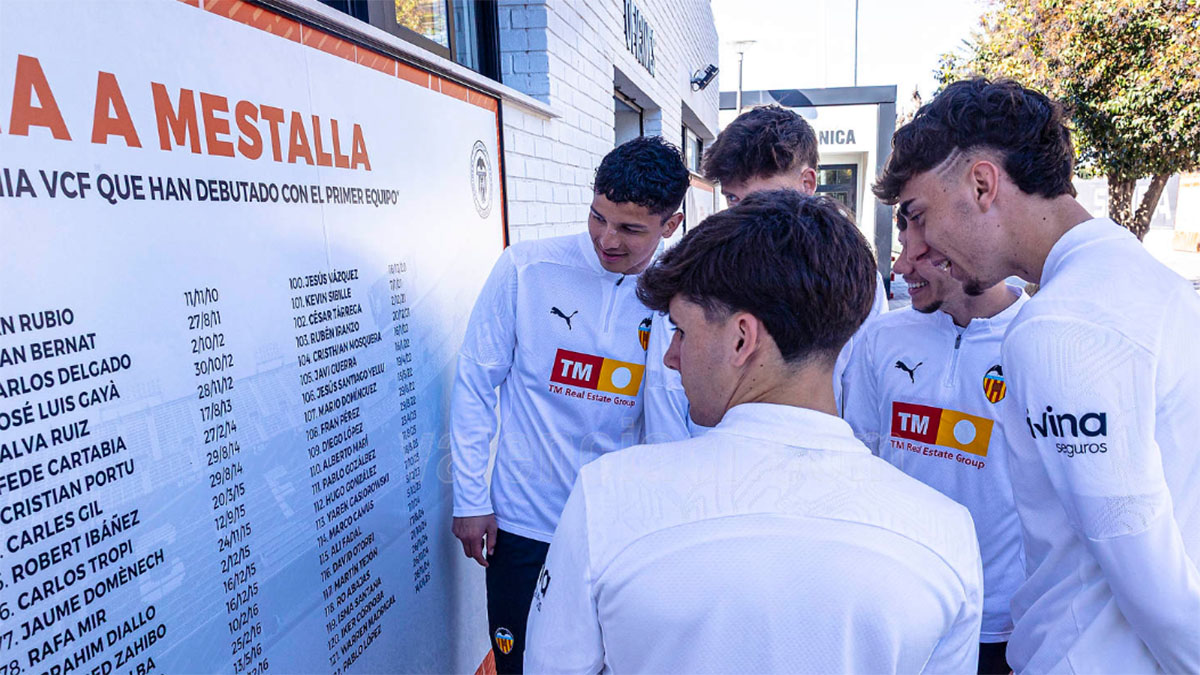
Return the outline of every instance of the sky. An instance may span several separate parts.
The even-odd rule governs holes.
[[[745,47],[743,90],[847,86],[854,85],[854,16],[856,0],[710,0],[720,41],[720,90],[736,91],[738,76],[738,48],[731,43],[738,40],[757,40],[755,44]],[[915,85],[927,99],[936,85],[932,75],[941,53],[957,48],[976,26],[987,4],[982,0],[857,0],[859,16],[858,86],[896,84],[898,108],[907,108]]]

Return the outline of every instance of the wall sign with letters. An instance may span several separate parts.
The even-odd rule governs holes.
[[[653,76],[655,72],[654,31],[641,11],[632,0],[624,0],[625,34],[627,47],[641,65]]]
[[[496,100],[241,0],[111,3],[72,0],[64,23],[35,3],[6,3],[0,34],[0,558],[0,669],[7,673],[318,672],[472,672],[487,651],[482,572],[451,538],[446,405],[467,316],[502,243]]]

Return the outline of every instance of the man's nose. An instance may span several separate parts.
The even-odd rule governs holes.
[[[664,355],[663,360],[664,365],[670,369],[678,371],[680,363],[679,360],[679,351],[680,351],[678,334],[677,333],[672,336],[672,339],[668,349]]]
[[[620,243],[620,239],[615,229],[611,225],[606,225],[600,236],[600,244],[602,248],[609,249],[614,249],[619,247]]]
[[[909,258],[909,250],[907,244],[902,244],[901,251],[893,267],[893,271],[898,274],[903,275],[911,274],[915,269]]]
[[[905,248],[910,262],[914,262],[929,254],[930,248],[925,239],[922,229],[909,226],[906,231],[906,239]]]

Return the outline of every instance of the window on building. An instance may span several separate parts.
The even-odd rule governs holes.
[[[644,135],[644,112],[642,107],[638,105],[630,98],[618,91],[614,91],[614,119],[615,145],[619,145],[632,139]]]
[[[853,164],[831,164],[829,165],[819,165],[817,173],[817,194],[824,194],[841,202],[854,214],[857,210],[857,178],[858,166]]]
[[[323,4],[384,30],[405,40],[493,79],[499,80],[499,61],[497,3],[491,0],[320,0]]]
[[[704,147],[704,140],[694,132],[685,124],[682,128],[682,141],[681,145],[683,150],[685,163],[688,169],[697,174],[701,173],[701,163]]]

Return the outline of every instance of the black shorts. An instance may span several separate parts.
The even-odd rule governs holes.
[[[547,556],[549,544],[500,530],[497,534],[494,550],[489,559],[485,574],[490,638],[498,674],[522,673],[527,620],[538,576]]]
[[[980,643],[978,670],[978,675],[1008,675],[1012,670],[1006,660],[1006,653],[1007,641],[997,643]]]

